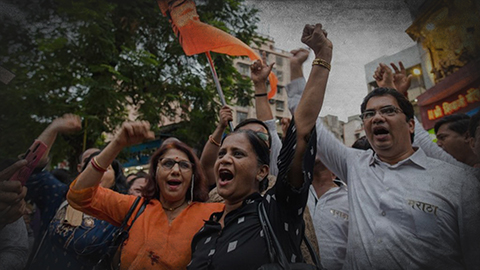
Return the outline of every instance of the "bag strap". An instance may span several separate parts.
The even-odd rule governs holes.
[[[288,261],[274,232],[265,209],[263,202],[260,202],[258,207],[259,217],[262,226],[266,236],[267,244],[271,263],[275,262],[275,252],[276,252],[279,264],[283,267],[282,268],[287,270],[290,269]],[[315,252],[311,243],[303,233],[303,239],[315,264],[318,269],[324,269],[321,265],[319,255]],[[272,251],[272,247],[275,249]]]
[[[303,239],[306,245],[313,260],[318,269],[324,269],[321,265],[319,256],[318,255],[314,250],[313,246],[310,241],[306,236],[304,233],[303,238]]]
[[[275,256],[276,258],[275,252],[272,246],[272,242],[270,238],[270,233],[261,210],[262,204],[262,202],[260,202],[260,204],[258,206],[258,211],[260,223],[262,227],[265,237],[267,243],[267,247],[270,259],[271,264],[272,263],[276,261]]]
[[[120,228],[124,229],[127,225],[127,223],[131,216],[133,212],[136,208],[142,197],[138,196],[137,197],[129,210],[126,215],[120,227]],[[130,225],[133,225],[133,221],[132,224]],[[137,216],[138,218],[138,213]],[[128,229],[129,231],[129,228]]]
[[[131,223],[130,226],[127,226],[128,221],[136,208],[138,204],[142,197],[137,197],[126,216],[120,227],[112,240],[113,245],[114,249],[110,249],[107,253],[111,254],[106,254],[108,259],[110,262],[110,269],[119,269],[121,263],[120,258],[120,254],[123,247],[123,243],[129,236],[129,231],[138,217],[142,214],[146,207],[149,202],[146,198]]]
[[[128,232],[133,225],[136,220],[144,211],[146,207],[146,205],[150,202],[146,199],[144,199],[144,202],[142,204],[135,217],[132,221],[132,222],[130,226],[129,225],[126,231]],[[139,198],[141,197],[137,197],[137,199]]]
[[[270,259],[273,264],[276,260],[272,260],[272,255],[273,257],[276,255],[279,264],[282,268],[286,270],[290,270],[290,267],[288,261],[278,240],[269,221],[263,202],[260,202],[258,208],[259,214],[259,218],[265,233],[267,241],[267,246],[269,247]],[[273,246],[274,254],[271,250],[270,246]]]
[[[112,240],[114,244],[114,245],[121,246],[121,245],[128,237],[128,233],[130,229],[133,225],[136,220],[144,210],[149,200],[145,199],[132,222],[131,223],[129,227],[128,225],[128,221],[136,208],[142,197],[138,196],[135,200],[124,219],[122,223],[117,232]]]

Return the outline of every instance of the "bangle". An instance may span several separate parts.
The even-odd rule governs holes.
[[[102,173],[106,172],[108,170],[105,168],[101,167],[97,160],[96,161],[96,157],[93,157],[91,160],[91,164],[94,169]]]
[[[313,60],[312,65],[313,66],[317,65],[320,66],[324,67],[325,68],[329,71],[331,70],[331,64],[326,61],[322,59],[318,58],[317,58]]]
[[[209,141],[213,144],[219,147],[220,147],[220,143],[219,143],[214,140],[212,135],[209,136]]]
[[[258,97],[262,97],[267,96],[267,93],[259,93],[261,94],[256,94],[253,96]]]

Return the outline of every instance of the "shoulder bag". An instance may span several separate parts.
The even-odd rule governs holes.
[[[145,199],[130,226],[127,226],[127,223],[140,201],[142,197],[137,197],[124,219],[121,225],[118,229],[114,234],[107,251],[97,263],[92,270],[112,270],[119,269],[120,263],[119,256],[121,255],[116,253],[119,251],[119,248],[128,237],[129,235],[129,231],[135,221],[145,209],[146,205],[148,204],[148,200]],[[118,261],[115,266],[114,261]]]

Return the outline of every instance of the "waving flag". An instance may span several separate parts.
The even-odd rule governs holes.
[[[226,54],[233,56],[247,56],[253,61],[261,58],[247,45],[237,38],[219,29],[200,21],[197,13],[195,4],[193,0],[156,0],[164,16],[168,17],[174,31],[186,55],[193,55],[201,53],[205,53],[211,51],[219,53]],[[270,73],[269,78],[271,89],[268,95],[269,100],[276,94],[278,80],[274,74]]]

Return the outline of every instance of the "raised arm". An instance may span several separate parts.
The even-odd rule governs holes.
[[[217,126],[214,132],[210,135],[209,140],[205,145],[202,152],[200,159],[200,163],[201,163],[205,172],[207,178],[207,182],[209,187],[215,185],[216,181],[215,180],[214,166],[222,138],[222,136],[227,126],[229,121],[233,121],[232,111],[227,105],[221,108],[219,115],[219,121]]]
[[[289,174],[290,183],[295,187],[301,187],[303,184],[303,177],[294,177],[302,174],[302,160],[308,144],[309,137],[314,126],[323,103],[326,86],[330,69],[330,64],[332,57],[332,52],[333,46],[321,24],[317,24],[314,26],[307,24],[303,31],[302,42],[312,48],[316,57],[308,80],[306,86],[294,115],[296,126],[297,138],[297,142],[294,159]]]
[[[52,146],[55,141],[57,134],[67,134],[75,132],[81,130],[82,126],[80,117],[76,115],[72,114],[64,114],[63,116],[53,120],[51,124],[43,131],[37,139],[41,141],[47,145],[47,148],[42,158],[36,167],[43,167],[48,161],[48,156]]]
[[[143,142],[145,140],[150,140],[155,138],[153,133],[150,129],[150,123],[143,121],[136,122],[126,122],[124,123],[115,137],[109,144],[99,155],[92,159],[92,161],[82,173],[80,174],[75,183],[71,188],[75,190],[79,190],[97,186],[100,182],[103,175],[102,168],[107,168],[113,161],[120,152],[125,147]],[[92,164],[96,162],[97,168],[93,168]]]
[[[299,49],[291,51],[292,55],[289,59],[290,64],[291,82],[287,85],[288,105],[291,113],[293,116],[302,94],[305,87],[305,79],[303,76],[303,64],[307,59],[310,52],[306,49],[301,48]]]
[[[267,88],[266,83],[269,75],[275,63],[267,65],[267,60],[266,53],[262,51],[262,60],[258,60],[254,62],[251,66],[251,78],[254,85],[255,93],[255,103],[257,119],[264,121],[273,119],[273,115],[268,101],[267,92]]]
[[[309,55],[309,50],[302,48],[298,48],[300,49],[292,50],[291,52],[292,56],[289,58],[290,62],[290,71],[291,81],[292,81],[299,78],[303,78],[303,64],[307,59]]]
[[[270,166],[270,174],[277,176],[278,174],[277,159],[282,147],[282,144],[277,132],[275,120],[273,116],[269,102],[268,102],[266,81],[275,63],[267,65],[267,60],[266,53],[262,52],[262,60],[255,61],[251,66],[251,78],[254,84],[255,94],[255,106],[257,119],[263,121],[268,128],[271,137],[270,154],[271,159]]]

